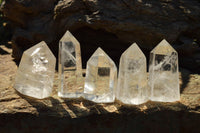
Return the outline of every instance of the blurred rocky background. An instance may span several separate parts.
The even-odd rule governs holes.
[[[1,8],[0,9],[0,45],[3,44],[5,44],[11,40],[13,34],[12,29],[10,23],[6,21],[6,20],[3,16],[3,14]],[[4,0],[0,0],[0,6],[1,4],[3,1]]]
[[[9,22],[12,29],[12,39],[13,57],[19,61],[24,50],[29,48],[42,40],[46,41],[53,52],[57,57],[58,47],[58,40],[62,37],[66,30],[70,30],[76,38],[80,41],[82,50],[82,56],[84,63],[84,67],[86,62],[99,45],[103,48],[117,64],[122,53],[126,49],[134,42],[138,44],[144,52],[148,58],[150,52],[164,37],[179,53],[179,61],[181,67],[186,68],[195,73],[200,73],[200,0],[149,0],[42,0],[38,1],[30,0],[5,0],[1,5],[1,11],[5,20]],[[8,32],[2,29],[2,17],[0,30],[1,40],[7,37]]]

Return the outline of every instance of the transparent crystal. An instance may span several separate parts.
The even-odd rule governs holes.
[[[79,43],[73,35],[68,31],[67,31],[61,39],[59,45],[59,65],[59,83],[58,96],[65,98],[75,98],[79,97],[83,94],[84,82],[82,74],[82,67],[81,54],[80,45]]]
[[[84,87],[85,98],[94,102],[100,103],[106,103],[113,102],[115,99],[115,90],[117,86],[117,69],[115,64],[105,52],[100,48],[99,47],[91,57],[87,63],[86,75],[85,82],[85,89]]]
[[[117,89],[116,94],[117,99],[124,103],[129,104],[141,104],[147,101],[147,91],[148,93],[147,85],[147,81],[146,62],[146,57],[137,45],[138,44],[134,43],[123,53],[120,59],[119,73],[118,80],[118,85]]]
[[[50,50],[47,45],[44,41],[43,41],[30,48],[24,52],[16,75],[14,87],[16,90],[25,95],[40,99],[45,98],[51,95],[53,85],[54,75],[55,69],[56,59],[52,52]]]
[[[172,102],[180,100],[179,80],[178,61],[178,55],[177,53],[170,45],[166,40],[163,40],[151,51],[150,56],[149,76],[149,83],[150,87],[151,99],[153,101]]]

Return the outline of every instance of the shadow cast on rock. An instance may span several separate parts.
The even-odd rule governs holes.
[[[0,49],[0,54],[2,55],[11,54],[1,48]]]
[[[25,100],[37,110],[39,116],[43,116],[41,115],[48,116],[55,116],[57,117],[70,116],[70,115],[62,105],[60,101],[59,100],[52,97],[50,97],[43,99],[37,99],[27,96],[24,95],[18,92],[17,92],[19,96],[23,98]]]
[[[146,133],[144,132],[155,133],[161,132],[164,133],[175,133],[179,132],[184,133],[191,132],[195,132],[199,131],[200,113],[190,112],[186,106],[179,102],[168,103],[160,102],[155,102],[149,101],[143,104],[139,105],[126,105],[118,102],[106,104],[95,103],[82,98],[74,99],[58,99],[51,97],[42,100],[38,100],[18,93],[20,97],[21,97],[25,100],[31,105],[36,108],[39,114],[38,116],[30,114],[23,113],[19,114],[13,114],[9,116],[9,114],[0,115],[0,119],[5,121],[0,122],[0,127],[1,131],[6,132],[10,129],[11,133],[15,128],[15,132],[49,132],[54,133],[59,132],[63,132],[78,133],[76,132],[85,133],[101,132],[110,133],[114,132],[117,133]],[[119,113],[114,112],[110,113],[105,107],[109,106],[115,106]]]
[[[182,84],[180,86],[180,93],[183,93],[184,89],[185,89],[190,81],[190,75],[193,74],[189,71],[182,68],[180,68],[181,76]]]
[[[105,104],[95,103],[91,101],[89,101],[83,98],[78,98],[76,99],[64,99],[64,102],[70,110],[74,110],[73,111],[77,118],[78,117],[83,117],[96,114],[105,114],[109,113],[104,107],[103,105],[108,105],[110,104]]]
[[[88,116],[96,114],[105,114],[110,113],[103,107],[106,105],[111,105],[114,103],[106,104],[100,104],[89,101],[82,98],[70,99],[58,99],[53,97],[49,97],[44,99],[37,99],[27,96],[24,95],[16,91],[18,95],[28,102],[30,105],[34,107],[37,111],[39,116],[51,116],[62,117],[75,118],[79,118]]]

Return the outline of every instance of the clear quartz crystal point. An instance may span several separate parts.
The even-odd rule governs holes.
[[[43,41],[30,48],[24,52],[16,75],[14,87],[16,90],[25,95],[40,99],[45,98],[51,95],[52,91],[54,76],[55,69],[56,59],[52,52],[50,50],[47,45],[44,41]]]
[[[59,45],[59,80],[60,78],[59,83],[58,96],[65,98],[77,98],[81,96],[82,96],[83,92],[84,84],[84,80],[82,74],[82,67],[81,54],[80,45],[79,43],[73,35],[68,31],[67,31],[61,39]]]
[[[166,40],[163,40],[151,51],[150,56],[149,76],[149,80],[151,99],[152,101],[171,102],[177,101],[180,100],[179,80],[178,61],[178,55],[177,53],[170,45]]]
[[[84,91],[85,95],[85,98],[94,102],[99,103],[107,103],[114,102],[115,98],[115,90],[117,86],[117,69],[115,64],[107,54],[100,48],[98,48],[88,61],[87,64],[86,72],[85,85]]]
[[[134,43],[123,53],[120,59],[119,73],[118,80],[118,84],[116,94],[116,98],[122,102],[126,104],[141,104],[147,101],[147,91],[148,93],[147,85],[146,58],[145,56],[136,43]]]

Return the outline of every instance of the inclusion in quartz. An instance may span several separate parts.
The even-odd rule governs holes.
[[[179,80],[178,61],[178,55],[177,53],[170,45],[166,40],[163,40],[151,51],[150,56],[149,76],[150,96],[151,94],[150,98],[152,101],[171,102],[177,101],[180,100]]]
[[[43,41],[30,48],[24,52],[20,63],[17,72],[15,80],[14,88],[21,93],[25,95],[40,99],[45,98],[51,95],[52,91],[54,76],[56,60],[55,56],[53,54],[44,41]]]
[[[118,84],[116,94],[116,98],[122,102],[126,104],[141,104],[147,101],[148,100],[147,96],[148,92],[147,85],[147,81],[146,62],[146,57],[137,45],[138,44],[134,43],[123,53],[120,59],[119,73],[118,80]]]
[[[100,48],[98,48],[95,52],[90,58],[87,63],[86,74],[84,92],[86,100],[87,99],[97,103],[105,103],[114,102],[115,98],[115,90],[117,86],[117,69],[115,64],[107,54]]]
[[[80,45],[79,43],[73,35],[68,31],[67,31],[61,39],[59,45],[59,69],[59,83],[58,96],[65,98],[76,98],[80,97],[83,93],[84,84],[84,80],[82,74],[82,67],[81,54]]]

